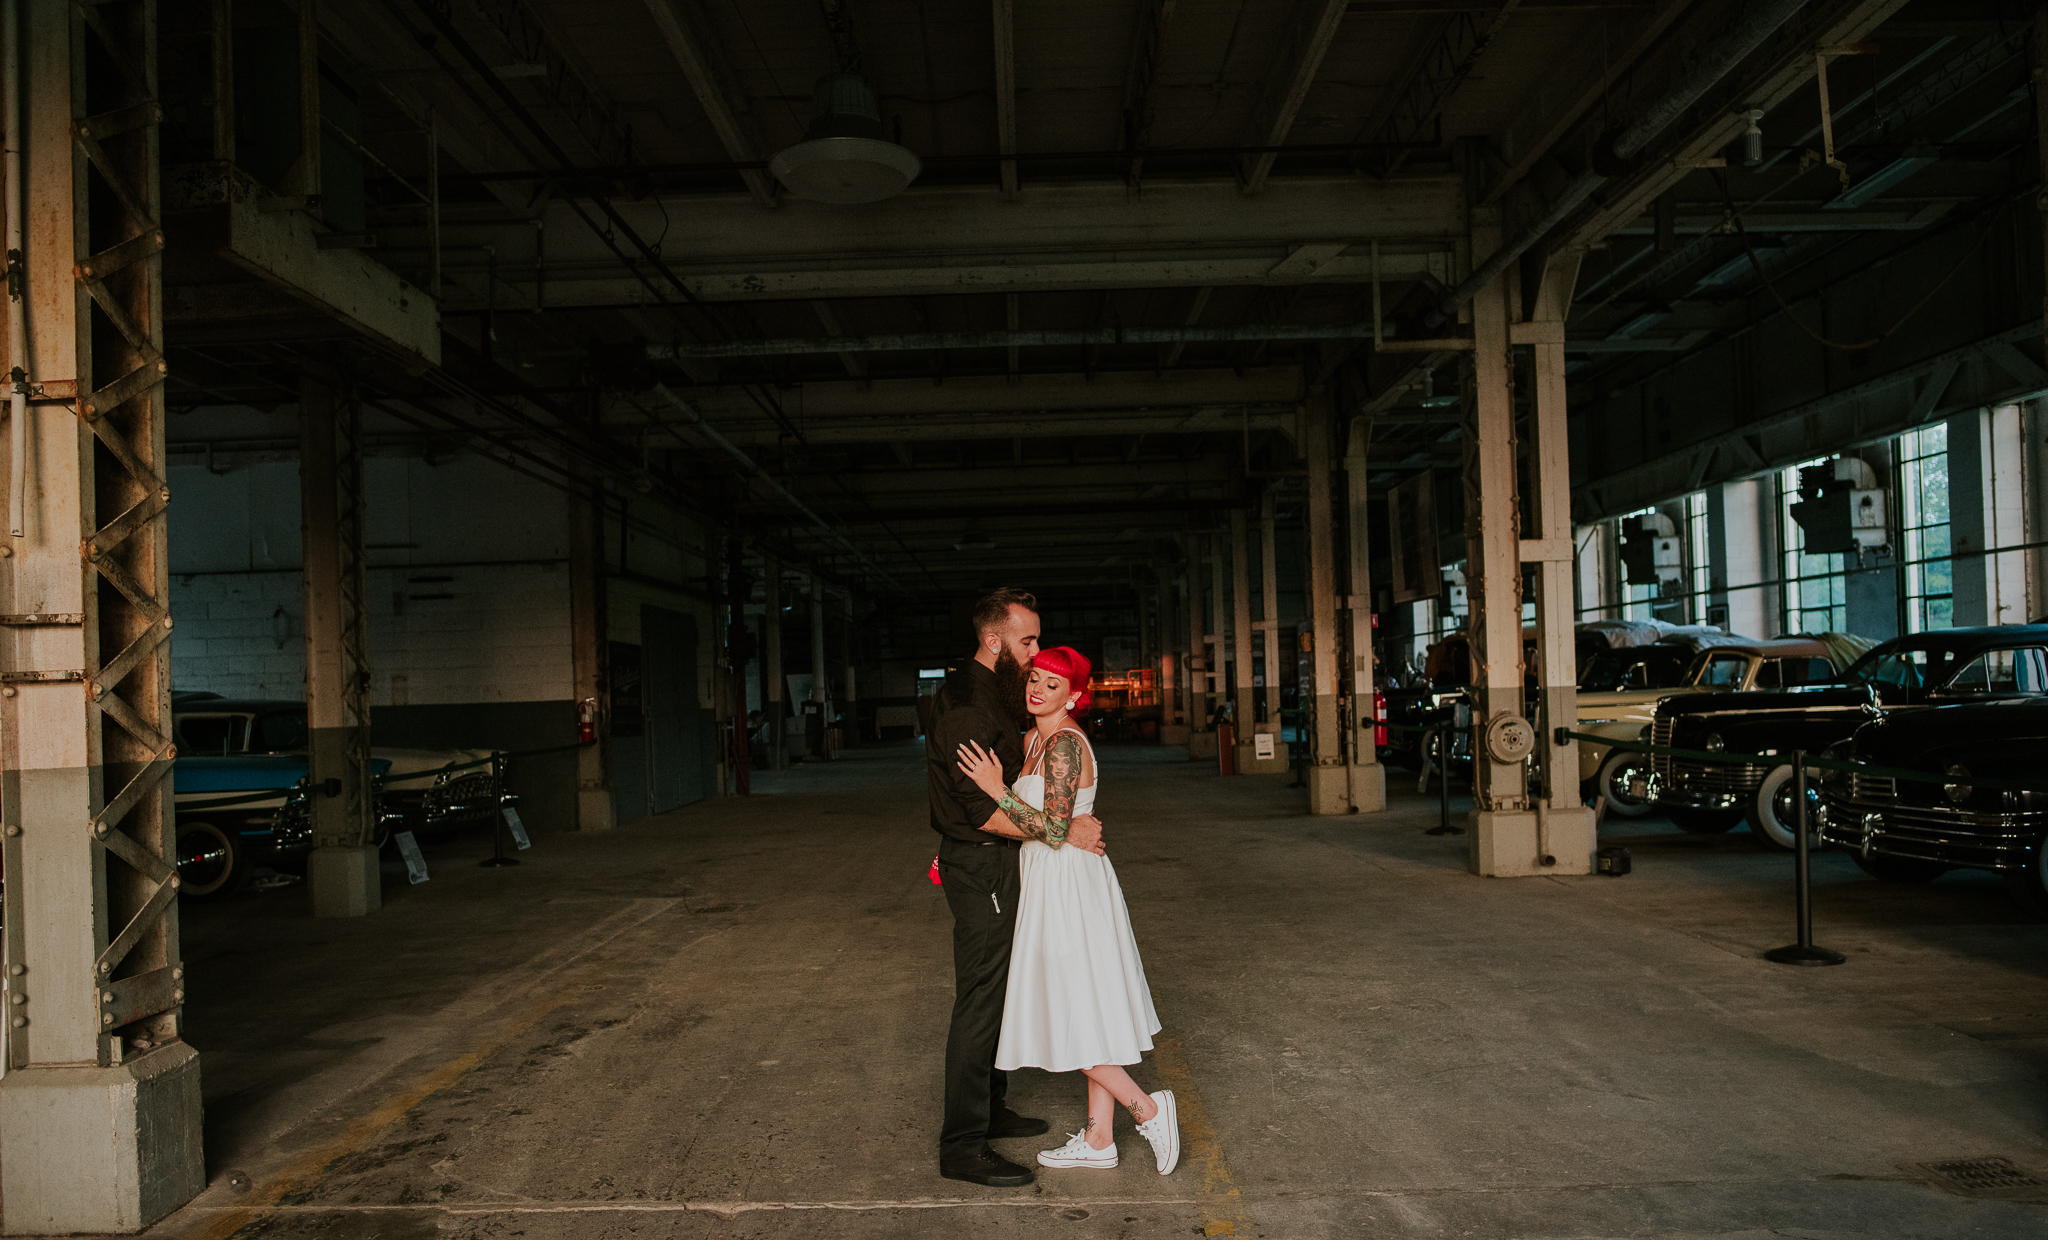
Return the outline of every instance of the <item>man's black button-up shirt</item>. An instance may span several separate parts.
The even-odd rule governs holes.
[[[1014,783],[1023,765],[1021,733],[1004,700],[994,671],[971,659],[952,671],[934,697],[931,726],[926,738],[931,825],[940,835],[975,844],[1003,838],[978,830],[999,807],[958,768],[956,750],[971,739],[993,753],[1001,765],[1005,785]]]

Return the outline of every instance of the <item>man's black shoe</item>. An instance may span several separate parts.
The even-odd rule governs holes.
[[[990,1139],[1003,1139],[1029,1137],[1043,1135],[1049,1131],[1049,1124],[1044,1120],[1025,1117],[1006,1107],[991,1119],[987,1134]]]
[[[993,1187],[1019,1187],[1031,1184],[1035,1177],[1032,1169],[1013,1162],[989,1149],[979,1154],[942,1157],[940,1170],[943,1177]]]

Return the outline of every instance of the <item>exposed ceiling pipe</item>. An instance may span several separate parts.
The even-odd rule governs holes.
[[[736,341],[716,344],[648,345],[648,356],[653,359],[754,357],[817,354],[1086,345],[1107,346],[1215,342],[1269,341],[1371,338],[1375,329],[1370,321],[1322,325],[1258,325],[1235,327],[1104,328],[1073,330],[924,333],[854,337],[793,338]]]
[[[1800,10],[1808,0],[1762,0],[1700,50],[1691,70],[1612,141],[1607,151],[1597,151],[1591,165],[1558,195],[1548,210],[1490,256],[1457,288],[1443,295],[1424,320],[1432,329],[1449,320],[1462,306],[1572,214],[1610,177],[1599,168],[1627,164]]]

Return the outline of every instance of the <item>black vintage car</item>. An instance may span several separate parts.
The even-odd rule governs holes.
[[[2043,868],[2044,841],[2048,841],[2048,793],[1982,788],[1984,779],[2048,785],[2048,696],[2037,695],[1917,711],[1879,711],[1848,740],[1831,748],[1828,755],[1874,766],[1927,772],[1940,782],[1915,780],[1862,771],[1820,770],[1821,837],[1845,848],[1868,874],[1891,881],[1927,882],[1954,868],[2000,873],[2017,902],[2037,916],[2048,917],[2048,877]]]
[[[1764,761],[1737,765],[1659,755],[1652,758],[1646,794],[1683,829],[1702,832],[1725,831],[1747,818],[1757,838],[1786,849],[1794,844],[1791,753],[1796,750],[1818,753],[1849,738],[1866,720],[1873,700],[1888,712],[1914,712],[1963,701],[2048,695],[2048,624],[1953,629],[1893,639],[1874,648],[1832,682],[1803,689],[1729,697],[1685,696],[1660,701],[1646,738],[1656,745],[1764,756]]]

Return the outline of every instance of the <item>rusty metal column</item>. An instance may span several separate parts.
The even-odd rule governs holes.
[[[1592,812],[1581,802],[1577,743],[1557,741],[1557,729],[1577,726],[1574,569],[1576,554],[1571,517],[1564,339],[1581,254],[1551,255],[1540,278],[1534,318],[1526,331],[1533,350],[1534,441],[1529,473],[1536,529],[1521,544],[1521,560],[1535,565],[1537,682],[1542,697],[1535,720],[1537,753],[1544,776],[1541,799],[1537,803],[1537,870],[1548,873],[1591,874],[1597,849],[1597,829]]]
[[[1349,802],[1354,811],[1379,811],[1386,807],[1386,774],[1377,757],[1374,704],[1376,688],[1370,545],[1367,454],[1371,430],[1369,414],[1354,417],[1343,462],[1346,480],[1347,607],[1350,663],[1344,678],[1344,690],[1349,699],[1351,732],[1347,746]]]
[[[372,794],[370,784],[366,588],[363,555],[363,472],[359,408],[344,387],[347,377],[324,365],[308,367],[301,377],[301,491],[309,785],[315,848],[308,860],[307,881],[315,917],[363,916],[382,906],[378,850],[371,842]]]
[[[586,831],[608,830],[617,824],[609,773],[609,722],[606,709],[607,620],[602,482],[584,473],[569,500],[569,549],[574,688],[581,748],[577,751],[577,830]]]
[[[1537,820],[1527,797],[1525,766],[1513,750],[1498,743],[1510,735],[1530,741],[1522,699],[1521,567],[1509,281],[1503,276],[1481,290],[1470,303],[1474,330],[1472,424],[1467,436],[1467,580],[1473,676],[1473,734],[1475,792],[1469,862],[1475,874],[1512,875],[1538,872]],[[1482,263],[1500,244],[1499,213],[1491,208],[1472,211],[1472,262]]]
[[[6,141],[23,153],[24,255],[8,315],[27,316],[29,407],[17,432],[34,484],[21,490],[22,531],[0,547],[0,779],[0,849],[4,849],[5,1048],[9,1066],[0,1086],[0,1232],[18,1235],[141,1231],[204,1189],[198,1054],[182,1040],[183,975],[171,830],[171,732],[160,250],[155,7],[151,0],[112,0],[89,11],[107,35],[88,55],[87,11],[64,0],[1,4],[21,119]],[[88,84],[84,77],[112,61],[104,80]],[[106,180],[88,182],[88,157]]]
[[[1337,689],[1338,672],[1336,574],[1332,485],[1332,446],[1334,395],[1328,388],[1310,394],[1303,410],[1302,423],[1308,487],[1307,515],[1309,562],[1312,684],[1300,686],[1299,697],[1306,704],[1312,701],[1311,756],[1306,783],[1308,811],[1313,814],[1336,814],[1350,811],[1349,778],[1342,749]]]

